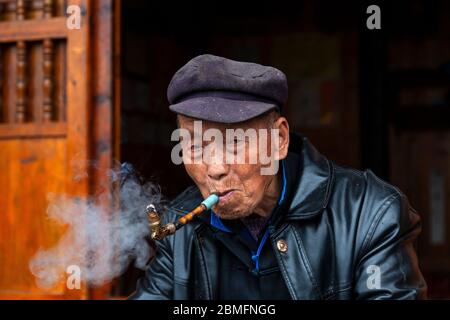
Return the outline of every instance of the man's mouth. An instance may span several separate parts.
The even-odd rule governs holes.
[[[225,191],[219,192],[215,192],[219,197],[219,204],[225,204],[231,197],[236,190],[234,189],[230,189]]]

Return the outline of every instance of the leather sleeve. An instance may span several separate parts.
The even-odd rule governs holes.
[[[145,276],[138,280],[136,291],[130,296],[127,298],[134,300],[169,300],[173,298],[173,256],[170,241],[171,237],[166,237],[161,241],[157,241],[157,246],[156,255],[151,262],[149,267],[146,271]]]
[[[426,299],[427,287],[419,268],[418,261],[414,247],[414,243],[421,229],[420,217],[410,206],[406,197],[400,193],[395,193],[386,200],[377,211],[371,223],[361,249],[355,272],[355,299]]]

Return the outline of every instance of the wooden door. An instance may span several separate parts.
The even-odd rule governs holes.
[[[112,167],[112,159],[118,156],[118,125],[118,94],[117,85],[118,73],[114,67],[118,62],[118,46],[114,36],[118,23],[114,24],[114,6],[118,10],[120,2],[111,0],[28,0],[0,0],[0,298],[38,299],[90,298],[94,292],[84,286],[77,290],[68,290],[64,279],[50,290],[44,290],[35,284],[35,280],[29,269],[29,261],[39,248],[48,248],[56,243],[64,231],[63,227],[46,218],[47,194],[52,193],[83,197],[92,193],[98,185],[107,185],[108,176],[91,172],[88,163],[95,159],[98,168],[106,169]],[[81,9],[80,29],[67,28],[68,5],[76,5]]]

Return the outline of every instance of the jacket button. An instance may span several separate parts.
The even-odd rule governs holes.
[[[277,248],[280,252],[284,252],[283,253],[287,251],[288,247],[288,246],[285,240],[282,239],[277,241]]]

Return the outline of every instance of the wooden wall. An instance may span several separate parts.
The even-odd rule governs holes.
[[[96,189],[96,185],[104,184],[106,177],[92,175],[79,179],[75,178],[81,173],[89,172],[88,161],[96,160],[100,168],[111,168],[114,146],[113,135],[114,113],[113,68],[114,61],[113,32],[113,2],[81,0],[69,1],[81,8],[81,29],[69,29],[66,24],[66,14],[67,0],[42,0],[24,1],[1,0],[0,5],[0,298],[23,298],[27,299],[44,298],[85,298],[89,296],[89,288],[84,286],[79,290],[68,290],[64,279],[55,287],[48,289],[38,287],[29,269],[29,261],[39,248],[48,248],[55,244],[64,231],[64,227],[46,218],[47,196],[52,193],[84,198]],[[92,16],[91,11],[101,12]]]
[[[402,6],[400,2],[396,12],[403,15],[403,21],[393,21],[399,24],[390,35],[388,46],[388,76],[387,85],[390,93],[384,98],[389,109],[389,149],[390,181],[401,189],[408,197],[411,204],[421,216],[423,228],[418,240],[419,261],[429,287],[429,298],[450,298],[450,140],[450,3],[446,1],[417,1],[412,5]]]

